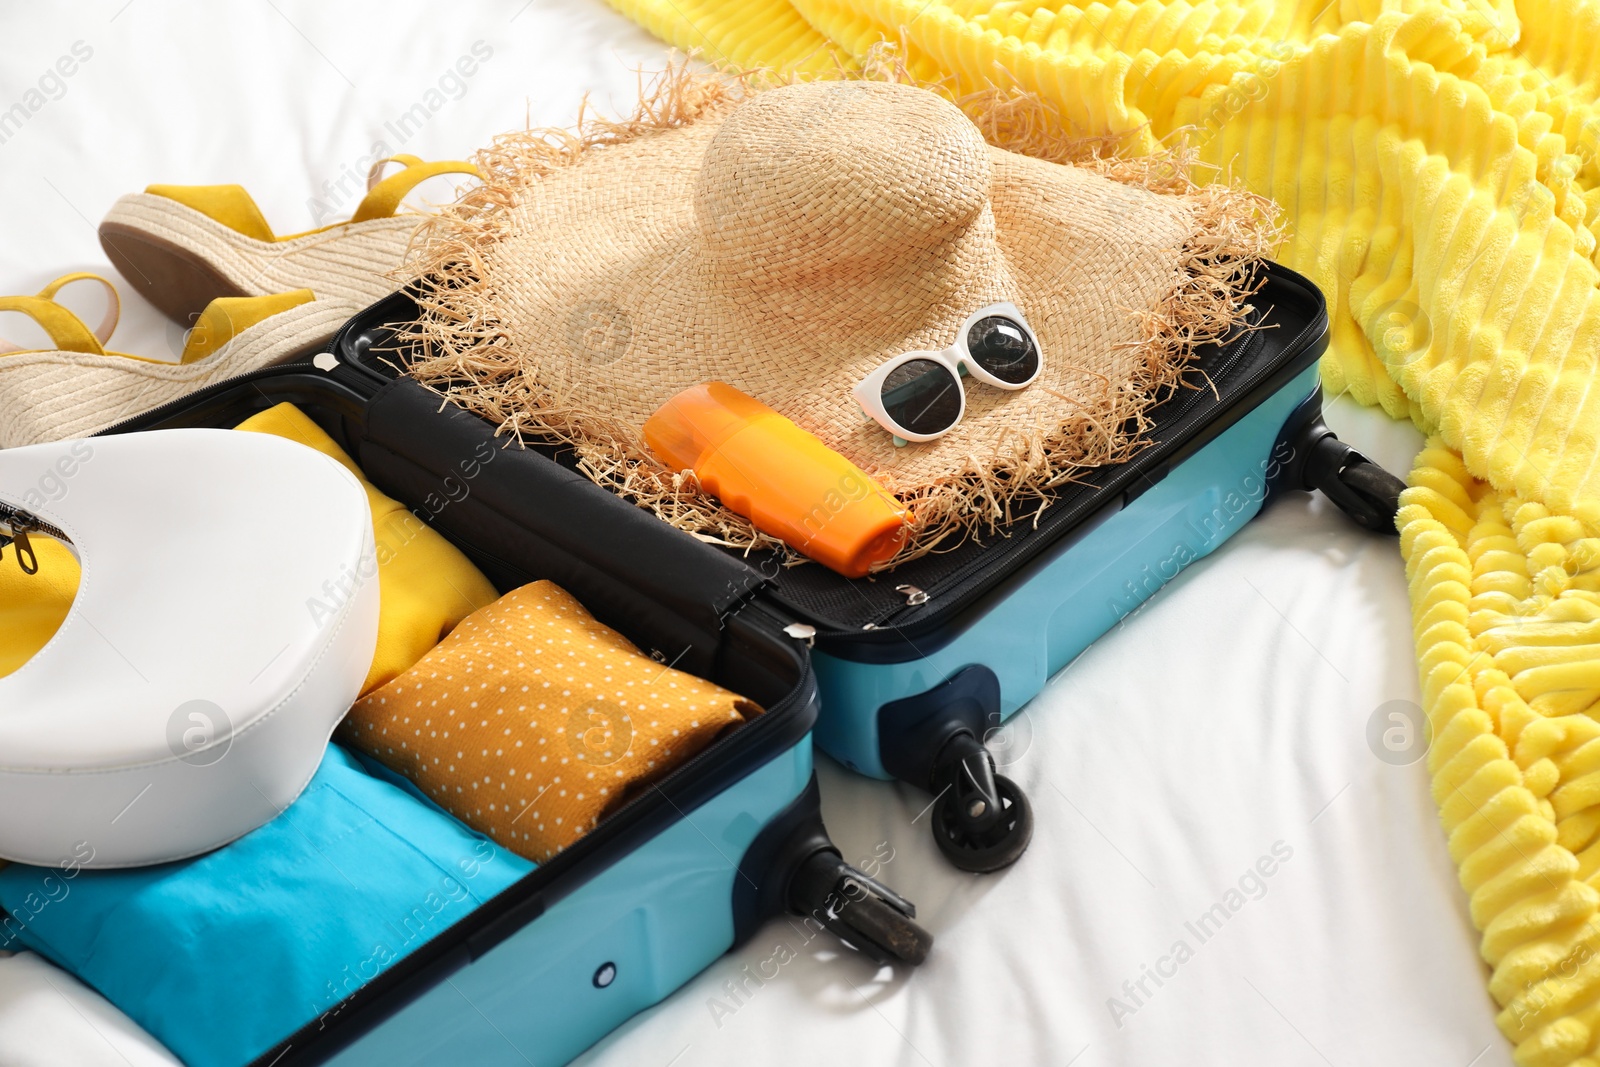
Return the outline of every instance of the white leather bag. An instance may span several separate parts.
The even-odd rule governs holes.
[[[81,562],[81,585],[63,625],[39,652],[0,682],[0,858],[43,866],[112,867],[151,864],[191,856],[225,844],[276,816],[298,796],[321,762],[328,738],[359,692],[374,655],[378,617],[377,567],[368,501],[360,483],[337,462],[309,448],[268,434],[181,428],[0,450],[0,532],[46,523],[66,536]],[[19,544],[0,550],[0,566],[19,566]]]

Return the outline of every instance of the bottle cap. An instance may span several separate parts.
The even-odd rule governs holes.
[[[766,405],[724,382],[710,382],[693,386],[676,394],[647,419],[642,430],[646,444],[656,457],[670,467],[680,470],[698,467],[706,453],[717,449],[753,420],[774,412]]]

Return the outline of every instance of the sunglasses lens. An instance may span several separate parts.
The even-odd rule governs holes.
[[[955,375],[945,365],[929,359],[912,359],[894,368],[882,384],[881,399],[889,418],[906,430],[919,435],[934,435],[949,429],[959,418],[961,411],[961,387]]]
[[[1018,323],[1004,316],[989,316],[980,320],[970,328],[967,338],[967,346],[971,357],[981,368],[1007,384],[1021,384],[1029,381],[1037,374],[1039,366],[1039,354],[1027,331]]]

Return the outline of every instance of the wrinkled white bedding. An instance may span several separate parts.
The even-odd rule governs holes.
[[[931,960],[913,975],[889,975],[780,923],[590,1051],[581,1063],[601,1065],[815,1064],[1284,1065],[1499,1067],[1509,1064],[1422,765],[1382,762],[1367,743],[1368,720],[1387,702],[1419,699],[1403,575],[1395,541],[1360,533],[1323,499],[1285,499],[1069,667],[1007,730],[1009,771],[1033,796],[1038,821],[1033,847],[1014,869],[994,877],[962,875],[946,865],[928,838],[922,793],[855,777],[820,759],[827,824],[850,858],[891,855],[882,876],[920,905],[920,920],[940,938]],[[520,0],[478,5],[264,2],[183,7],[158,0],[115,0],[60,9],[13,5],[0,12],[0,293],[29,293],[69,269],[109,272],[93,228],[115,197],[153,182],[245,184],[279,233],[308,228],[345,215],[358,200],[357,179],[372,155],[403,151],[432,158],[464,156],[504,128],[569,122],[586,90],[602,108],[634,99],[634,66],[659,67],[665,48],[596,0]],[[157,1062],[95,1036],[115,1018],[27,956],[0,961],[0,1064]],[[129,291],[113,349],[173,359],[182,344],[179,330]],[[1420,442],[1414,431],[1340,403],[1330,421],[1402,471]],[[470,78],[455,67],[462,55],[479,59]]]

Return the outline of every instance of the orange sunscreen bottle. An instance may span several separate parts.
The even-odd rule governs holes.
[[[873,564],[890,559],[903,546],[909,515],[905,507],[855,465],[808,432],[758,400],[723,382],[712,382],[685,389],[661,406],[643,425],[645,441],[658,459],[674,469],[693,469],[702,487],[764,532],[779,538],[806,556],[852,579],[864,576]]]

